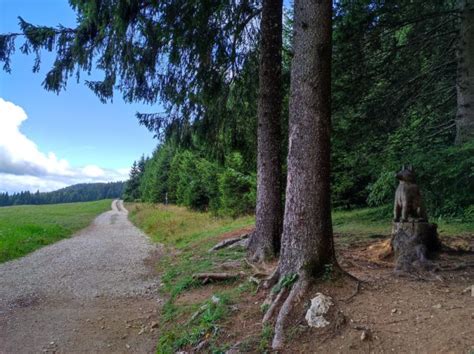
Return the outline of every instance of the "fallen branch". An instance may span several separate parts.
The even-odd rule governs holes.
[[[191,317],[188,322],[188,326],[191,323],[199,316],[208,308],[208,305],[206,304],[204,305],[202,305]]]
[[[228,280],[235,279],[241,276],[243,273],[234,274],[230,273],[198,273],[193,275],[193,278],[198,280],[202,280],[202,284],[206,284],[212,281],[223,281]]]
[[[207,252],[213,252],[218,250],[224,248],[228,247],[233,244],[248,238],[249,236],[248,232],[247,234],[244,234],[238,237],[226,239],[218,243]]]
[[[208,344],[208,341],[206,340],[204,340],[199,343],[198,344],[197,346],[193,348],[193,352],[199,352],[203,350]]]
[[[469,263],[464,263],[458,264],[454,266],[450,267],[439,267],[438,270],[441,271],[456,271],[463,270],[469,268],[474,267],[474,263],[471,263],[467,262]]]

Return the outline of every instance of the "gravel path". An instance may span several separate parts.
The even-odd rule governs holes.
[[[72,237],[41,249],[23,258],[0,265],[0,353],[50,352],[153,352],[156,342],[157,312],[159,301],[156,291],[159,281],[151,266],[153,259],[158,256],[160,249],[148,241],[147,237],[128,221],[127,214],[121,201],[113,201],[112,210],[98,216],[92,224]]]

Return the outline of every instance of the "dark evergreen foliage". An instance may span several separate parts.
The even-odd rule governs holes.
[[[104,199],[110,199],[121,198],[124,187],[124,182],[111,182],[109,183],[86,183],[73,185],[51,192],[38,192],[32,193],[28,191],[24,191],[17,193],[10,194],[6,193],[0,193],[0,206],[23,205],[30,204],[34,205],[64,203],[94,201]]]
[[[472,182],[462,186],[454,181],[466,181],[473,177],[469,167],[473,165],[474,145],[467,143],[460,147],[453,147],[455,135],[456,89],[456,47],[458,39],[458,15],[455,1],[443,1],[427,2],[404,0],[375,1],[369,0],[343,1],[337,3],[334,21],[333,84],[333,168],[332,179],[334,206],[339,207],[348,207],[385,204],[392,200],[395,187],[394,173],[402,164],[411,163],[416,166],[420,184],[426,197],[429,214],[439,215],[462,214],[464,210],[474,203]],[[472,197],[460,198],[467,193]]]
[[[140,122],[161,137],[160,145],[142,171],[133,172],[125,193],[126,199],[178,203],[201,209],[225,210],[232,214],[250,211],[256,167],[257,110],[260,1],[245,0],[236,2],[225,1],[169,0],[162,1],[70,0],[79,17],[76,28],[34,26],[20,19],[22,33],[0,35],[0,60],[8,72],[11,68],[10,57],[21,34],[27,38],[19,49],[25,53],[39,54],[43,50],[54,51],[58,57],[43,83],[48,90],[60,91],[72,74],[90,71],[95,65],[104,75],[102,82],[87,82],[102,100],[110,99],[114,88],[119,90],[128,101],[161,102],[165,108],[164,112],[138,115]],[[455,147],[456,89],[457,62],[456,53],[460,25],[457,1],[369,0],[341,0],[333,3],[332,110],[332,205],[340,209],[390,203],[395,189],[394,173],[404,162],[415,165],[429,215],[472,215],[474,200],[472,173],[474,146],[471,140]],[[286,11],[283,44],[283,131],[282,162],[287,155],[289,83],[292,55],[292,15]],[[241,166],[231,172],[228,162],[235,152],[242,157]],[[212,169],[209,174],[202,173],[203,167]],[[34,62],[34,70],[40,64],[39,59]]]
[[[229,155],[224,165],[211,161],[190,150],[173,148],[169,143],[161,146],[155,151],[150,159],[146,159],[145,168],[142,174],[137,167],[137,162],[133,164],[129,180],[126,185],[124,199],[128,201],[138,201],[161,203],[172,203],[189,207],[198,210],[210,210],[217,214],[232,215],[234,216],[253,212],[255,207],[256,191],[256,178],[255,173],[247,174],[244,169],[242,156],[237,152]]]
[[[222,93],[228,90],[236,75],[247,61],[257,34],[256,19],[260,13],[259,2],[255,0],[230,1],[172,0],[157,1],[139,0],[129,1],[107,0],[102,1],[84,0],[69,0],[76,14],[78,22],[75,28],[35,26],[19,18],[21,30],[25,40],[20,49],[24,54],[35,53],[34,72],[40,67],[40,50],[56,52],[56,59],[43,84],[47,90],[58,92],[64,89],[69,78],[75,74],[90,73],[94,65],[105,74],[101,81],[86,81],[87,86],[94,91],[103,102],[112,98],[114,89],[120,90],[126,102],[139,101],[152,104],[160,100],[166,107],[166,113],[138,114],[141,123],[158,132],[174,121],[202,120],[209,123],[211,111],[224,112],[226,101]],[[4,62],[4,69],[10,71],[10,57],[14,50],[14,41],[21,34],[13,33],[0,36],[0,62]]]

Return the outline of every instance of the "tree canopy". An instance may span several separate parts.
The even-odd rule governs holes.
[[[221,91],[228,87],[248,59],[257,33],[254,20],[259,14],[258,2],[250,0],[238,1],[177,1],[137,0],[133,1],[111,0],[101,1],[71,0],[70,3],[77,15],[77,24],[75,28],[36,26],[19,17],[21,32],[0,35],[0,61],[6,71],[11,71],[10,58],[15,49],[15,41],[19,36],[24,39],[20,47],[22,53],[36,55],[32,71],[38,71],[41,64],[40,52],[44,50],[55,53],[56,58],[43,83],[44,89],[59,92],[65,88],[69,79],[74,76],[79,79],[81,74],[88,74],[97,69],[103,76],[101,80],[94,81],[85,80],[86,85],[93,90],[102,101],[111,100],[115,90],[120,91],[127,102],[138,101],[153,104],[159,100],[166,108],[166,112],[138,116],[141,122],[158,132],[172,122],[204,119],[211,107],[222,110],[225,103],[215,99],[222,96]]]
[[[456,53],[459,31],[459,15],[455,1],[444,1],[422,5],[411,1],[382,1],[340,1],[334,6],[333,23],[332,88],[332,201],[336,208],[386,205],[391,202],[396,184],[394,173],[403,163],[412,163],[416,168],[417,175],[430,214],[435,215],[472,217],[473,189],[472,179],[473,147],[472,139],[458,146],[454,144],[456,133]],[[202,138],[202,132],[207,130],[207,125],[200,122],[178,129],[165,140],[164,144],[177,144],[205,159],[223,166],[228,155],[236,151],[243,157],[245,173],[250,175],[256,171],[256,94],[259,82],[255,79],[258,68],[254,52],[249,54],[249,60],[230,87],[227,99],[227,120],[219,116],[212,117],[216,121],[224,120],[215,140]],[[285,15],[283,46],[283,91],[284,103],[282,120],[283,134],[282,158],[284,171],[286,166],[289,83],[289,75],[292,53],[292,15],[287,11]]]

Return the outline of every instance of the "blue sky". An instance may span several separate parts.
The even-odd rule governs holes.
[[[18,49],[11,62],[12,74],[0,70],[0,138],[0,191],[37,190],[50,190],[79,182],[88,182],[123,179],[126,175],[126,169],[143,153],[150,154],[157,142],[145,128],[139,125],[134,115],[136,111],[145,112],[163,111],[158,107],[152,107],[139,104],[127,104],[122,101],[120,93],[116,93],[113,103],[103,104],[82,82],[77,84],[74,78],[68,84],[67,90],[57,95],[42,88],[41,84],[54,56],[42,54],[42,67],[39,73],[32,73],[33,56],[23,56]],[[75,23],[75,15],[66,0],[0,0],[0,33],[19,32],[17,16],[21,16],[27,21],[34,24],[54,26],[60,24],[73,27]],[[55,160],[65,160],[63,169],[55,165]],[[42,160],[48,166],[33,166]],[[23,157],[16,153],[22,149]],[[29,167],[20,169],[19,165]],[[24,113],[15,108],[23,109]]]

